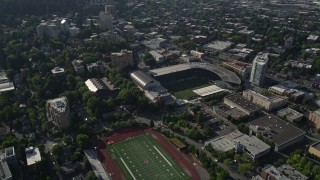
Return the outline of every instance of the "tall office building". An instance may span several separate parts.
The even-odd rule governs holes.
[[[100,29],[103,30],[111,30],[113,26],[113,15],[109,12],[107,10],[107,9],[103,12],[104,11],[100,12],[99,16],[100,24]]]
[[[250,82],[258,86],[263,86],[265,83],[266,72],[267,68],[268,59],[268,53],[259,53],[255,58],[253,61],[251,73],[250,78]]]
[[[69,127],[71,123],[70,112],[69,104],[67,99],[66,97],[63,97],[59,98],[47,100],[46,105],[46,112],[48,120],[50,121],[56,126],[60,128],[65,129]]]

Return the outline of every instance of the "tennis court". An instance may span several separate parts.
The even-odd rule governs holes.
[[[133,137],[132,137],[114,144],[108,145],[108,149],[111,153],[112,157],[117,163],[120,168],[123,172],[127,179],[140,180],[158,179],[162,180],[188,180],[192,178],[178,166],[174,161],[157,142],[153,137],[147,134],[143,134]]]

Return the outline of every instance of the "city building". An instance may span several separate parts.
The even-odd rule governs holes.
[[[78,36],[80,32],[80,28],[74,26],[69,28],[69,33],[71,37],[77,37]]]
[[[202,59],[204,57],[204,53],[198,51],[192,50],[190,52],[191,55],[196,57],[200,59]]]
[[[302,141],[303,140],[306,133],[302,130],[279,118],[273,115],[267,115],[262,117],[261,117],[252,121],[248,122],[247,125],[250,129],[250,134],[255,133],[256,135],[260,135],[269,140],[275,143],[275,151],[280,151],[293,145]]]
[[[111,94],[115,92],[115,91],[119,89],[115,87],[108,79],[104,77],[104,78],[99,79],[95,78],[89,79],[86,81],[85,82],[86,85],[91,92],[102,94]]]
[[[114,31],[109,31],[101,33],[99,35],[100,38],[109,42],[114,42],[118,40],[119,38],[118,34]]]
[[[131,73],[130,72],[130,77],[137,86],[143,91],[145,95],[151,102],[164,104],[166,106],[171,106],[175,104],[175,101],[171,94],[169,93],[167,89],[166,89],[156,80],[152,77],[146,73],[142,71],[135,71]]]
[[[6,74],[5,71],[1,71],[0,69],[0,95],[3,92],[11,91],[15,90],[15,88],[13,83],[9,81],[9,79]]]
[[[52,74],[56,77],[61,78],[65,76],[65,72],[64,68],[58,67],[54,67],[51,71]]]
[[[226,41],[214,41],[204,46],[205,50],[213,52],[221,51],[225,51],[229,49],[230,49],[233,44],[232,42]]]
[[[3,150],[0,156],[0,179],[3,180],[12,180],[13,178],[11,171],[9,167],[10,164],[16,164],[17,162],[15,154],[14,147],[10,147]]]
[[[310,146],[308,152],[311,154],[320,158],[320,141],[319,141],[315,143]]]
[[[150,49],[158,49],[165,48],[165,45],[169,42],[165,39],[161,38],[155,38],[157,39],[145,40],[147,41],[142,41],[141,44]]]
[[[268,54],[266,53],[262,54],[260,53],[255,57],[253,61],[251,73],[250,78],[250,82],[258,86],[262,86],[265,85],[266,73],[268,61]]]
[[[70,110],[68,101],[66,97],[61,97],[59,98],[47,100],[46,105],[46,113],[48,120],[54,124],[56,126],[60,128],[65,129],[69,127],[71,123],[70,114]]]
[[[287,49],[291,49],[293,46],[294,38],[292,37],[287,37],[289,38],[285,39],[285,42],[284,47]]]
[[[317,40],[318,42],[319,36],[315,35],[312,35],[310,34],[307,39],[307,41],[312,42],[316,42]]]
[[[159,53],[155,50],[151,50],[153,51],[149,51],[149,54],[155,59],[156,63],[160,63],[164,62],[165,59],[164,56]]]
[[[278,109],[284,106],[288,103],[288,98],[284,97],[276,96],[267,97],[256,92],[251,90],[247,90],[243,91],[243,97],[249,101],[253,102],[253,103],[262,107],[267,111],[270,111]]]
[[[77,74],[83,74],[85,70],[84,63],[82,60],[73,60],[72,63],[73,66],[75,71],[76,71]]]
[[[44,38],[42,37],[46,36],[50,38],[57,39],[59,38],[61,33],[61,29],[59,25],[59,24],[52,22],[42,22],[36,27],[37,37],[40,38]]]
[[[307,118],[309,122],[310,123],[318,129],[320,128],[320,109],[317,110],[312,112],[309,112],[308,116],[307,117],[309,118]]]
[[[86,65],[87,67],[88,72],[93,73],[93,72],[104,73],[106,69],[104,62],[100,61],[96,61],[98,62],[91,63]]]
[[[35,164],[41,161],[41,155],[39,149],[31,146],[31,147],[26,148],[25,151],[26,158],[27,162],[27,165],[30,166]]]
[[[254,159],[258,159],[270,152],[271,148],[270,146],[254,136],[249,136],[240,132],[240,131],[236,130],[224,136],[222,136],[209,140],[205,142],[205,146],[209,144],[211,144],[214,149],[219,151],[226,152],[234,149],[236,153],[237,152],[246,152],[249,156],[250,158]]]
[[[133,55],[132,51],[125,50],[121,50],[121,52],[113,53],[111,53],[111,63],[114,68],[124,68],[130,66],[134,66]]]
[[[287,164],[283,164],[283,165],[277,168],[271,165],[268,165],[262,169],[261,175],[262,179],[279,180],[308,180],[309,178],[291,166]]]
[[[295,122],[301,121],[303,117],[303,114],[300,113],[288,107],[289,108],[285,108],[278,111],[277,115],[282,118],[283,118],[292,123]]]
[[[253,116],[253,117],[257,115],[260,111],[262,108],[259,106],[258,106],[250,101],[241,96],[237,94],[232,94],[225,97],[224,98],[224,103],[226,104],[232,108],[234,108],[234,107],[240,110],[246,114],[246,115]]]
[[[103,11],[99,13],[99,17],[100,27],[101,30],[111,30],[113,27],[113,18],[112,14],[105,10],[103,13]]]
[[[240,75],[244,77],[248,77],[251,71],[252,65],[253,64],[244,63],[246,62],[236,61],[233,61],[229,62],[223,62],[223,66],[226,68],[231,70]]]

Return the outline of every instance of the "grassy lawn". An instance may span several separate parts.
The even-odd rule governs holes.
[[[192,90],[201,88],[209,85],[208,81],[210,81],[206,78],[194,77],[192,77],[181,81],[180,81],[173,83],[167,84],[163,84],[165,88],[166,88],[170,91],[173,91],[175,96],[179,99],[189,99],[195,97],[196,95]]]
[[[110,152],[127,179],[152,180],[152,179],[169,180],[188,180],[192,178],[183,171],[156,141],[150,135],[144,134],[107,146]]]

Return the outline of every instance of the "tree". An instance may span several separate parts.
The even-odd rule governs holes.
[[[238,170],[241,174],[245,174],[247,172],[251,170],[252,166],[251,164],[247,163],[245,164],[241,164],[238,166]]]
[[[143,58],[145,64],[152,67],[155,66],[156,62],[154,58],[150,53],[146,53]]]
[[[64,151],[64,150],[63,146],[59,144],[55,144],[52,148],[52,153],[54,156],[58,156],[59,157],[63,155]]]
[[[89,136],[83,134],[79,134],[78,136],[77,134],[76,140],[79,145],[81,148],[85,148],[88,147],[89,143]]]
[[[229,167],[232,163],[232,160],[230,158],[226,158],[228,159],[225,159],[223,163],[227,166]]]
[[[97,180],[97,178],[94,173],[93,171],[89,171],[86,175],[84,179],[87,180]]]
[[[152,120],[151,119],[149,127],[150,126],[152,129],[154,126],[154,121]]]

